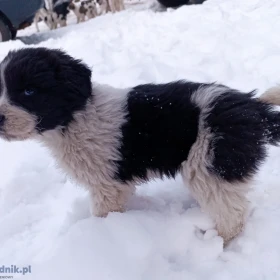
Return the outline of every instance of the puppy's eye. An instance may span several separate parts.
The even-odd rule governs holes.
[[[24,93],[25,96],[31,96],[35,94],[37,92],[33,89],[25,89],[23,93]]]

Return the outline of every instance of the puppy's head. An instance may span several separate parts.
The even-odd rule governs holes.
[[[15,51],[9,53],[0,65],[0,137],[9,140],[24,140],[40,134],[45,131],[67,126],[72,119],[75,112],[83,109],[91,95],[91,71],[80,61],[73,58],[59,50],[54,50],[42,48],[28,48]]]

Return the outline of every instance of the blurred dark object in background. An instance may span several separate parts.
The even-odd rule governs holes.
[[[162,5],[166,7],[175,8],[184,5],[201,4],[207,0],[158,0],[158,2]]]
[[[44,0],[0,0],[0,41],[7,41],[15,38],[18,29],[22,29],[32,24],[35,13],[36,14],[37,10],[44,6]]]

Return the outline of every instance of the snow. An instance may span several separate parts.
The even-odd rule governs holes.
[[[138,187],[136,195],[130,200],[126,213],[112,213],[106,218],[90,217],[88,194],[71,180],[58,168],[47,150],[33,141],[10,143],[0,141],[0,167],[1,171],[0,192],[0,265],[32,266],[32,273],[21,277],[25,279],[38,280],[50,279],[55,280],[67,279],[138,280],[179,280],[183,279],[198,280],[247,280],[280,279],[280,191],[279,187],[280,173],[280,148],[270,148],[270,156],[253,184],[249,198],[251,205],[244,232],[223,249],[222,241],[206,213],[202,213],[179,177],[175,180],[154,181]],[[113,15],[109,14],[78,25],[74,24],[74,17],[69,26],[50,32],[41,24],[42,32],[34,35],[34,26],[20,32],[21,39],[0,44],[0,59],[4,58],[9,50],[28,46],[23,41],[34,47],[43,46],[53,48],[62,48],[75,57],[83,59],[93,69],[93,80],[119,87],[124,87],[150,82],[166,82],[183,78],[204,82],[220,82],[241,90],[258,89],[262,91],[279,82],[280,46],[280,2],[276,0],[208,0],[203,5],[189,6],[163,12],[155,12],[150,3],[128,5],[128,10]]]

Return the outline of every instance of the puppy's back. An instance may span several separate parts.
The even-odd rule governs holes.
[[[122,127],[122,142],[120,150],[123,159],[118,164],[118,177],[123,181],[131,180],[134,176],[145,181],[147,178],[147,171],[150,170],[161,176],[165,175],[174,177],[179,169],[182,162],[187,159],[189,151],[196,139],[198,130],[199,109],[191,100],[191,96],[194,91],[198,90],[201,84],[197,83],[183,82],[179,81],[173,83],[156,85],[152,84],[141,85],[134,88],[128,93],[127,102],[127,120]]]

